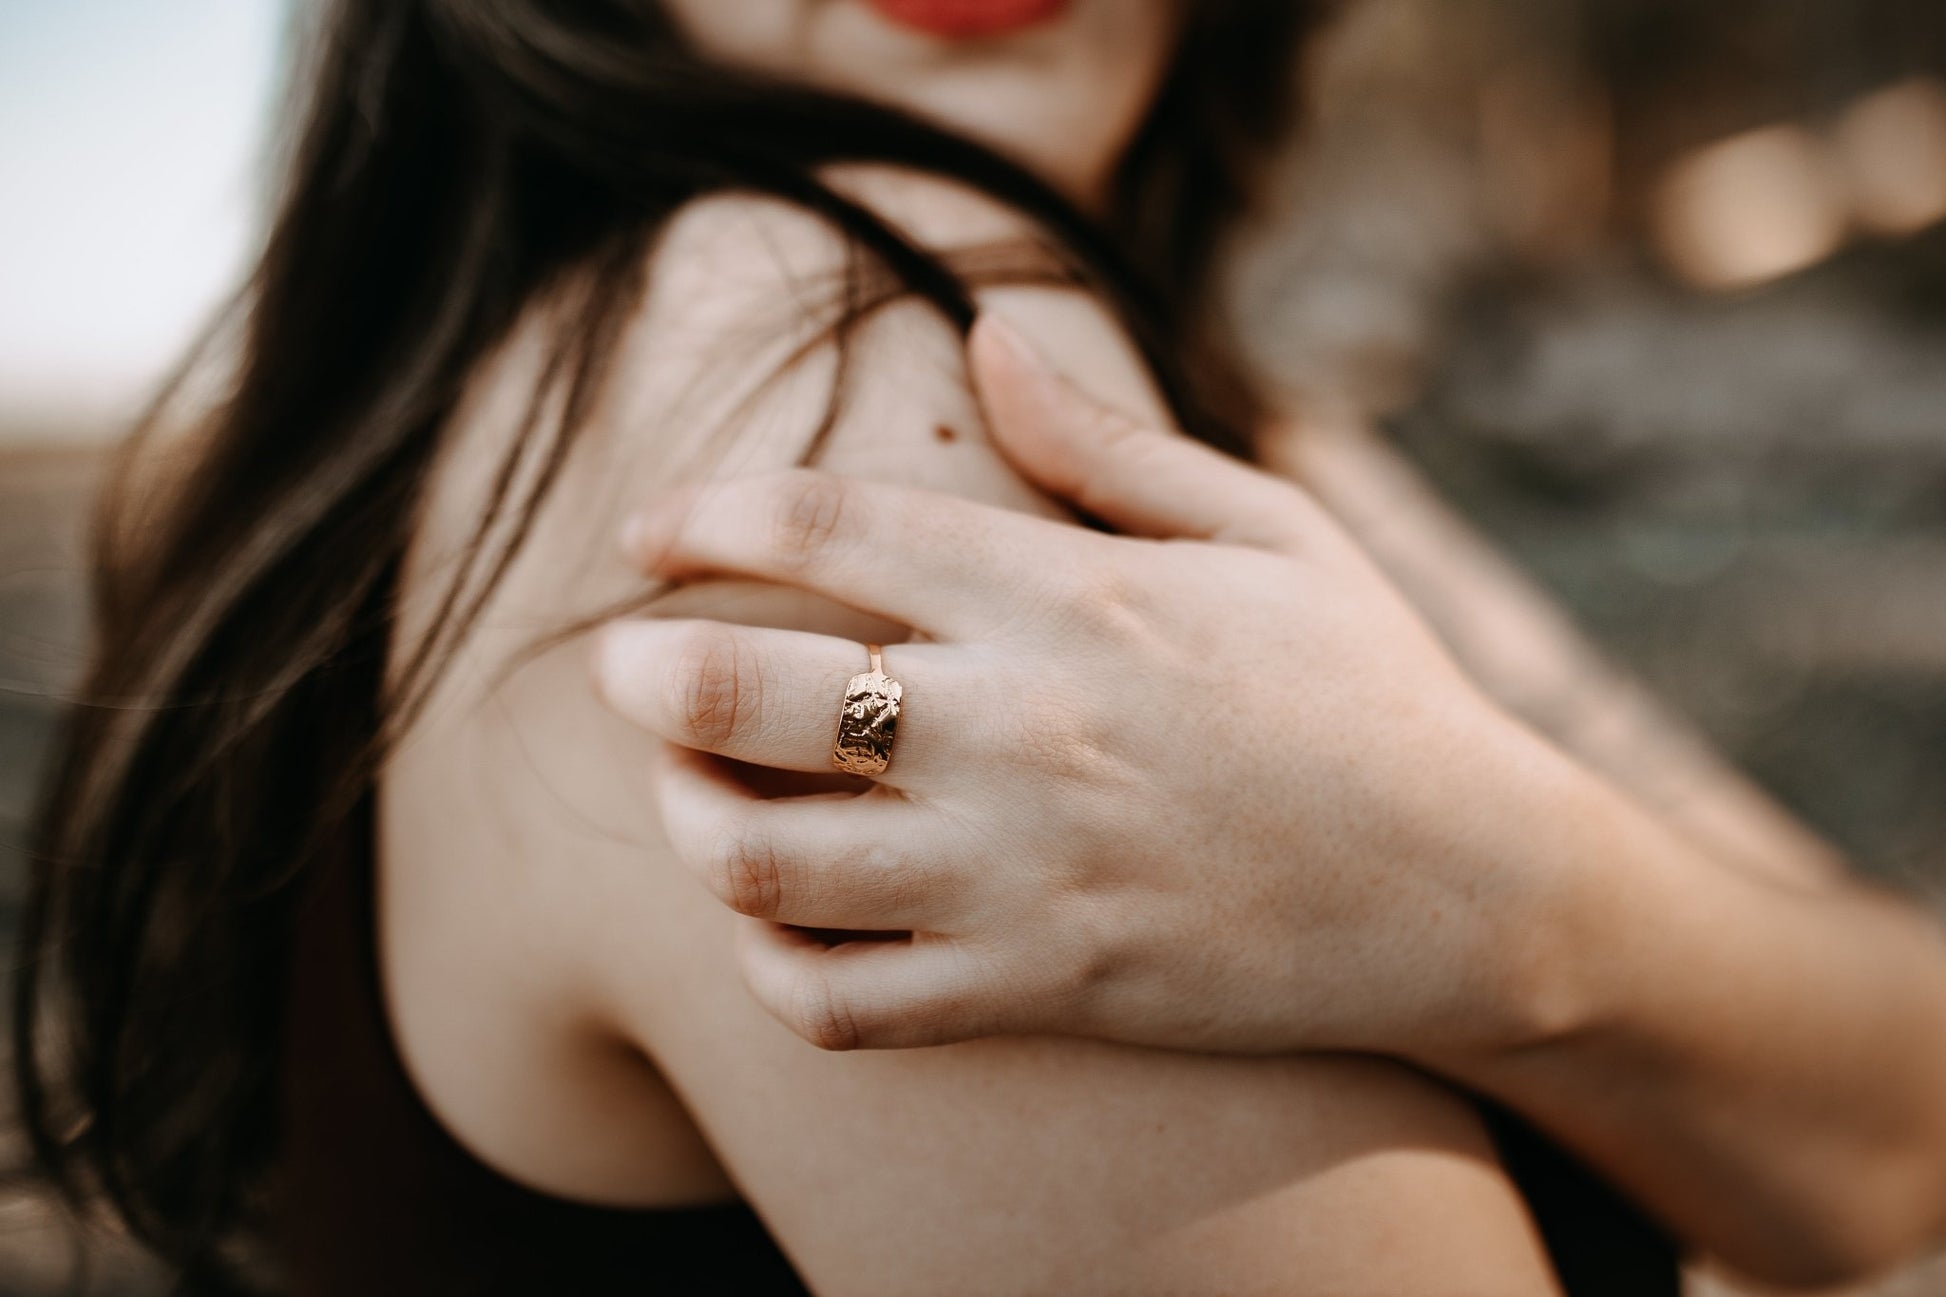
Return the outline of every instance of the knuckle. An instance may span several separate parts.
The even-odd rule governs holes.
[[[1075,595],[1079,610],[1097,621],[1113,623],[1128,619],[1135,611],[1135,590],[1133,584],[1121,573],[1113,569],[1098,569],[1089,573],[1078,585]]]
[[[1100,904],[1071,904],[1065,907],[1063,931],[1069,943],[1048,969],[1049,985],[1041,993],[1049,1010],[1064,1019],[1095,1029],[1127,1018],[1125,1001],[1138,994],[1138,962],[1131,951],[1145,948],[1144,943],[1131,938]]]
[[[1094,439],[1112,450],[1120,450],[1138,443],[1152,431],[1120,410],[1101,402],[1091,402],[1086,416]]]
[[[1118,1020],[1117,1005],[1126,990],[1123,981],[1124,971],[1117,960],[1101,952],[1090,952],[1076,960],[1074,966],[1064,971],[1064,977],[1043,1000],[1047,1011],[1085,1031],[1113,1031]]]
[[[1060,778],[1064,787],[1077,782],[1093,782],[1093,772],[1108,759],[1110,737],[1105,728],[1091,716],[1086,708],[1052,690],[1021,700],[1023,704],[994,719],[995,743],[1011,760],[1044,777]]]
[[[673,686],[675,714],[685,736],[698,746],[711,750],[726,745],[754,721],[760,704],[761,688],[760,676],[741,637],[725,628],[711,628],[697,631],[677,657]]]
[[[778,556],[787,563],[800,567],[840,542],[857,511],[856,492],[839,477],[813,471],[799,471],[785,477],[774,508],[772,538]]]
[[[806,978],[798,984],[792,1014],[794,1029],[812,1045],[830,1052],[845,1052],[860,1048],[863,1043],[861,1024],[849,1005],[827,984],[820,980]]]
[[[1052,594],[1062,615],[1072,627],[1082,630],[1094,639],[1139,637],[1148,625],[1147,595],[1141,582],[1115,564],[1101,563],[1057,576]]]
[[[908,914],[937,903],[939,886],[905,849],[886,843],[873,841],[860,844],[851,851],[843,877],[856,889],[856,898],[860,903],[890,912]]]
[[[1077,1003],[1092,1006],[1110,989],[1121,984],[1126,978],[1127,960],[1114,933],[1098,915],[1086,913],[1075,918],[1074,941],[1060,980],[1065,995]]]
[[[774,918],[781,912],[783,900],[783,863],[773,844],[748,833],[727,836],[715,860],[714,879],[718,896],[732,909],[749,916],[766,919]]]
[[[1182,454],[1189,441],[1182,434],[1132,422],[1125,424],[1118,438],[1117,450],[1138,473],[1171,473],[1180,471]]]

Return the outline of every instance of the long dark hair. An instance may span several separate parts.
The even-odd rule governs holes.
[[[277,1146],[276,1068],[298,885],[353,819],[381,761],[505,564],[551,479],[504,472],[436,625],[381,699],[391,591],[437,443],[470,373],[541,290],[573,282],[581,295],[548,372],[569,394],[553,443],[520,450],[556,465],[635,298],[652,239],[670,214],[699,195],[738,188],[783,197],[827,218],[900,294],[919,296],[964,330],[974,313],[966,275],[818,180],[823,164],[857,159],[902,164],[966,180],[1016,206],[1052,235],[1074,273],[1110,301],[1146,354],[1188,432],[1236,454],[1250,453],[1251,394],[1215,331],[1206,295],[1212,254],[1285,110],[1284,82],[1311,6],[1294,0],[1198,0],[1159,102],[1119,171],[1109,218],[1090,221],[1031,174],[970,143],[883,108],[710,64],[646,0],[334,0],[316,34],[284,190],[261,262],[211,351],[225,383],[198,422],[189,466],[138,492],[103,494],[95,659],[67,722],[39,820],[13,1027],[21,1118],[39,1163],[77,1204],[106,1203],[196,1291],[230,1291],[263,1225]],[[483,537],[510,516],[514,539],[489,551]]]

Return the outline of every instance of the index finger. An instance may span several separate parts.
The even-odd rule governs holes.
[[[1018,613],[1023,593],[1053,587],[1063,574],[1085,567],[1086,550],[1111,541],[1100,533],[941,492],[852,478],[807,468],[680,487],[630,521],[623,543],[633,560],[650,574],[673,578],[710,572],[751,576],[802,588],[943,638],[972,639]]]

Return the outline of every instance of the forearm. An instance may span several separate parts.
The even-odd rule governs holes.
[[[1545,791],[1502,817],[1521,826],[1520,847],[1558,887],[1542,921],[1552,930],[1525,985],[1537,987],[1536,1036],[1475,1055],[1419,1060],[1519,1110],[1635,1195],[1693,1243],[1757,1274],[1782,1280],[1868,1266],[1929,1233],[1940,1222],[1946,1124],[1946,951],[1934,926],[1912,909],[1846,881],[1841,861],[1597,653],[1539,593],[1465,526],[1392,451],[1354,425],[1288,428],[1269,440],[1266,459],[1313,490],[1405,591],[1483,692],[1559,746],[1529,745]]]
[[[1894,1262],[1946,1226],[1946,942],[1927,915],[1860,886],[1798,887],[1719,867],[1612,789],[1530,737],[1513,745],[1518,771],[1503,771],[1495,814],[1520,827],[1515,848],[1537,884],[1528,937],[1505,944],[1523,960],[1512,984],[1531,1008],[1527,1035],[1459,1055],[1416,1060],[1516,1109],[1601,1170],[1696,1246],[1761,1279],[1789,1284],[1840,1280]]]
[[[1354,421],[1316,421],[1271,429],[1264,441],[1265,464],[1301,482],[1348,530],[1440,636],[1455,660],[1481,690],[1597,774],[1612,781],[1716,861],[1780,880],[1836,881],[1845,875],[1841,858],[1717,754],[1706,741],[1625,672],[1607,660],[1539,588],[1480,537],[1396,451]]]

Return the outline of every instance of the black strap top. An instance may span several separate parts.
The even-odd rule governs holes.
[[[293,1293],[301,1297],[371,1297],[393,1293],[429,1297],[530,1297],[547,1292],[591,1297],[662,1292],[778,1297],[808,1292],[755,1214],[743,1205],[679,1210],[613,1210],[568,1202],[521,1187],[480,1162],[450,1136],[418,1096],[392,1041],[378,977],[370,850],[349,850],[323,870],[298,917],[282,1082],[284,1124],[278,1217]],[[369,803],[347,837],[371,843]]]

